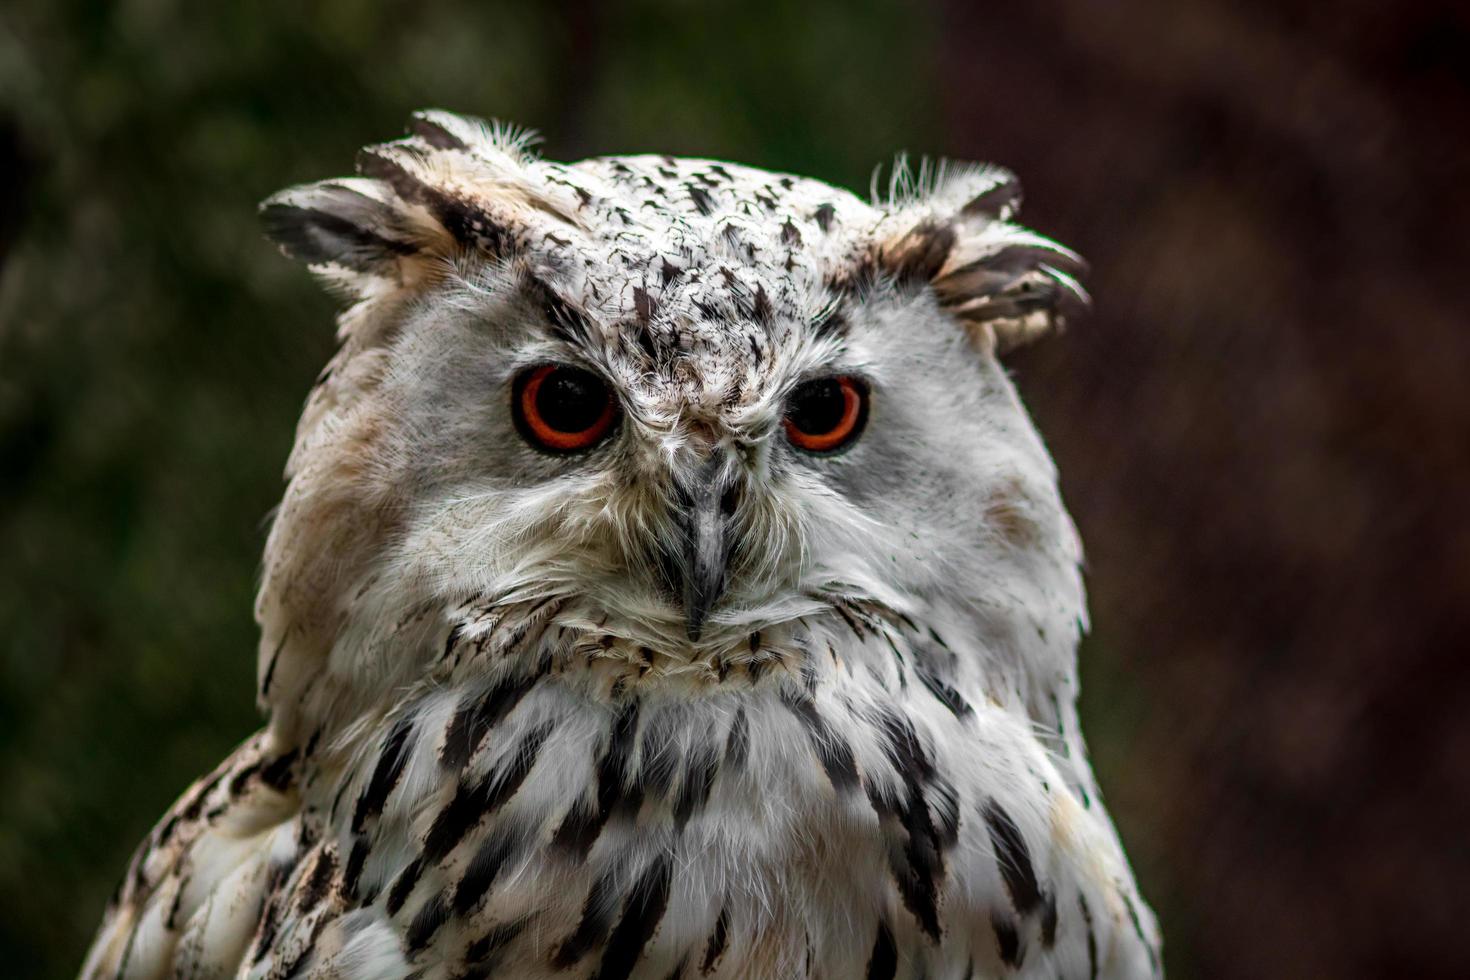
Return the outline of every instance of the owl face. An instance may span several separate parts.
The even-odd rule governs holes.
[[[269,544],[260,615],[324,637],[406,619],[414,609],[492,597],[499,602],[558,601],[561,625],[690,663],[855,602],[904,617],[939,604],[975,609],[997,601],[986,583],[1044,581],[1043,569],[1072,569],[1077,555],[1049,461],[997,359],[998,352],[1047,329],[1084,302],[1071,253],[1010,223],[1018,192],[1008,174],[978,167],[898,179],[888,202],[871,204],[820,182],[708,161],[653,157],[604,158],[565,166],[532,158],[516,135],[438,112],[417,115],[408,139],[363,151],[359,177],[289,190],[263,205],[268,233],[354,301],[342,319],[343,348],[308,403],[291,468],[292,481]]]

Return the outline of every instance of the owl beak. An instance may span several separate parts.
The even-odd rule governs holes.
[[[698,641],[710,612],[725,591],[730,547],[730,527],[734,504],[733,490],[720,457],[716,455],[704,463],[695,478],[679,488],[673,512],[679,536],[675,553],[666,556],[672,585],[681,596],[685,612],[687,633],[691,641]]]

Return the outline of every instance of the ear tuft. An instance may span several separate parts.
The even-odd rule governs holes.
[[[1003,353],[1058,328],[1087,309],[1090,299],[1078,280],[1087,264],[1075,253],[1010,221],[1020,204],[1019,182],[1008,171],[992,167],[957,167],[940,164],[936,169],[922,166],[916,178],[901,164],[895,176],[888,214],[880,226],[877,254],[879,267],[900,282],[928,282],[943,307]]]
[[[381,186],[371,181],[344,179],[293,187],[272,196],[261,204],[259,211],[266,234],[286,255],[316,268],[336,266],[359,273],[380,274],[399,258],[418,251]]]
[[[505,184],[497,183],[494,171],[480,172],[477,158],[458,149],[436,149],[418,136],[398,141],[366,147],[357,153],[357,172],[385,183],[403,204],[422,207],[459,247],[498,257],[508,254],[516,247],[518,227],[505,219],[502,197]]]
[[[412,114],[407,130],[409,135],[417,137],[437,149],[452,149],[470,153],[489,159],[498,153],[518,163],[524,163],[532,148],[540,142],[540,136],[535,131],[496,120],[488,121],[476,117],[460,115],[441,110],[432,109],[416,111]]]
[[[418,137],[436,149],[468,150],[476,141],[475,122],[466,117],[459,116],[437,110],[420,110],[412,114],[407,129],[409,135]]]
[[[549,220],[572,227],[574,221],[538,178],[537,162],[528,150],[536,138],[531,132],[435,110],[414,113],[405,138],[365,148],[357,156],[358,177],[293,187],[266,200],[259,209],[266,233],[289,256],[305,262],[332,285],[358,297],[426,280],[424,275],[466,255],[504,260],[523,248]]]

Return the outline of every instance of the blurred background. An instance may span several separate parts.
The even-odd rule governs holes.
[[[899,150],[1005,163],[1023,176],[1027,222],[1092,259],[1096,314],[1010,362],[1061,468],[1063,488],[1088,544],[1094,629],[1083,650],[1083,711],[1096,765],[1145,892],[1160,913],[1174,977],[1470,977],[1461,909],[1470,876],[1470,495],[1470,249],[1470,18],[1463,4],[1196,0],[1045,0],[1028,4],[667,2],[186,4],[180,0],[10,0],[0,11],[0,932],[0,971],[13,978],[70,976],[133,847],[174,797],[254,729],[252,596],[264,531],[303,396],[332,349],[333,302],[260,238],[254,203],[283,185],[347,172],[357,146],[398,135],[411,109],[434,105],[540,128],[548,157],[651,150],[729,158],[866,189],[872,168]]]

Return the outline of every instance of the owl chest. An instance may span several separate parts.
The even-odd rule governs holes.
[[[582,969],[590,975],[617,975],[604,960],[636,944],[637,962],[671,969],[693,957],[710,964],[709,976],[807,976],[806,958],[820,952],[826,966],[809,975],[856,976],[885,945],[943,959],[968,943],[969,897],[986,883],[966,880],[981,829],[970,813],[979,790],[952,750],[965,747],[943,717],[916,715],[858,692],[790,688],[704,699],[631,699],[602,711],[553,691],[528,691],[513,708],[475,718],[472,699],[458,698],[452,709],[425,704],[394,755],[379,759],[363,779],[356,810],[368,813],[339,839],[346,850],[367,848],[359,889],[412,935],[411,947],[453,959],[492,929],[535,927],[536,941],[507,940],[506,949],[524,975]],[[398,779],[380,804],[372,798],[385,765]]]

